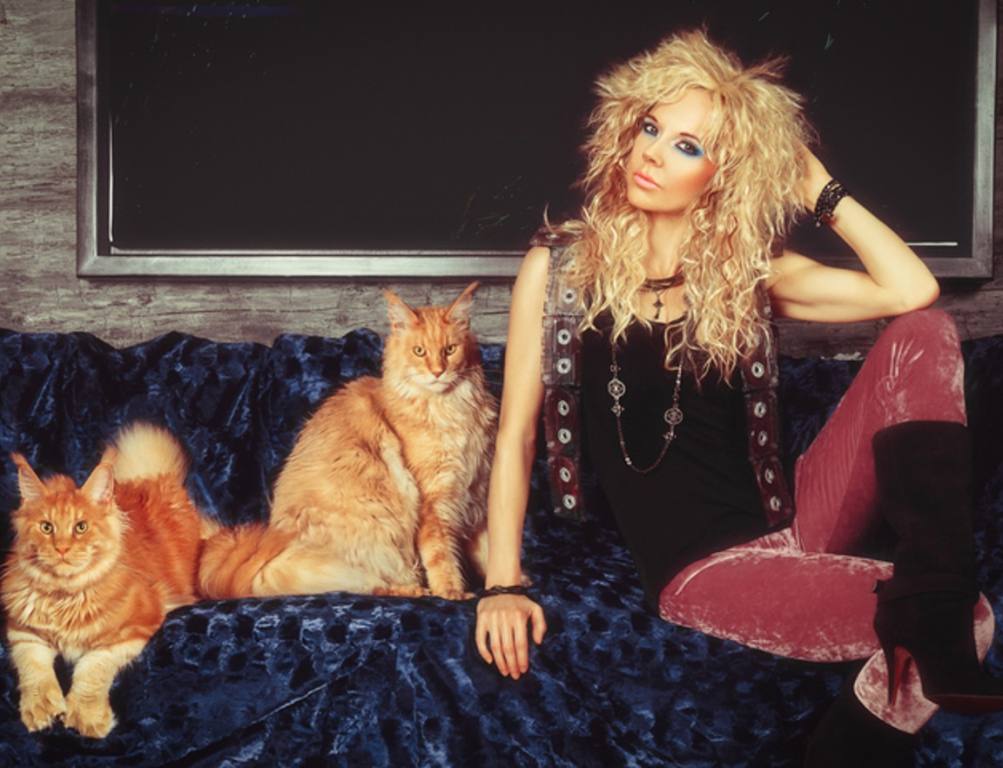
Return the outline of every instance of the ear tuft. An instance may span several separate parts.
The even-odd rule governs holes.
[[[21,453],[13,452],[9,455],[17,470],[19,491],[22,503],[36,500],[42,497],[44,493],[44,485],[38,476],[31,467],[26,458]]]
[[[105,505],[113,501],[115,485],[113,465],[102,461],[92,472],[82,487],[84,494],[93,502],[100,505]]]
[[[467,286],[463,291],[452,303],[449,307],[446,314],[451,321],[459,325],[465,326],[469,326],[470,318],[470,311],[472,304],[473,296],[480,284],[475,281]]]
[[[117,446],[114,444],[109,444],[104,450],[100,459],[100,464],[107,464],[113,467],[117,460],[119,452]]]
[[[392,330],[399,330],[414,324],[418,321],[418,317],[414,310],[401,299],[396,293],[389,289],[385,289],[384,294],[388,307],[388,314]]]

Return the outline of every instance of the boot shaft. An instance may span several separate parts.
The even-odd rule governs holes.
[[[931,573],[951,574],[974,580],[975,570],[973,531],[973,468],[971,436],[967,425],[950,421],[909,421],[887,427],[875,433],[872,440],[879,510],[899,538],[894,557],[897,580]]]

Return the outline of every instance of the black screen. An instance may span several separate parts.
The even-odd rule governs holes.
[[[539,7],[531,12],[500,4],[370,6],[290,0],[283,2],[101,2],[98,21],[99,135],[104,143],[100,210],[109,213],[110,244],[123,249],[522,249],[549,204],[552,219],[574,213],[581,200],[572,184],[584,168],[580,154],[595,76],[674,31],[706,21],[711,36],[749,63],[772,53],[790,55],[787,82],[807,98],[807,112],[823,139],[818,153],[830,172],[908,241],[956,241],[967,256],[971,230],[976,3],[839,0],[812,2],[671,2],[640,5]],[[816,254],[842,245],[804,226],[794,239]]]

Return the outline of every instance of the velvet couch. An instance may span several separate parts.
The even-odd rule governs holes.
[[[502,677],[482,662],[471,647],[474,603],[426,599],[378,598],[340,593],[279,599],[208,602],[175,610],[139,658],[119,676],[111,695],[120,724],[105,740],[86,740],[60,726],[30,735],[19,721],[16,677],[5,648],[0,646],[0,766],[323,766],[798,766],[807,735],[855,665],[814,664],[782,659],[663,622],[646,610],[628,553],[607,517],[576,525],[545,512],[542,463],[538,461],[525,538],[524,566],[536,583],[550,629],[543,646],[531,649],[531,672],[516,682]],[[218,343],[173,332],[129,349],[115,349],[89,334],[32,334],[0,331],[0,526],[9,546],[9,512],[17,505],[16,477],[7,453],[19,449],[43,472],[68,472],[80,482],[95,464],[103,441],[122,423],[137,418],[157,420],[177,433],[194,458],[188,488],[204,512],[227,524],[266,518],[268,485],[311,409],[346,379],[379,372],[381,339],[364,328],[337,339],[283,335],[271,347],[249,343]],[[990,595],[998,618],[1003,611],[1003,335],[964,342],[968,412],[976,446],[977,526],[982,588]],[[787,468],[817,433],[862,363],[851,360],[794,359],[781,356],[781,394]],[[1003,715],[972,719],[940,712],[923,734],[917,766],[1003,766]],[[503,347],[482,346],[489,381],[500,392]],[[1003,676],[1003,655],[997,639],[987,663]]]

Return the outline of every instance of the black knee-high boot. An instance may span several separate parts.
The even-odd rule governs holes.
[[[947,710],[975,714],[1003,709],[1003,685],[983,672],[977,657],[973,629],[973,608],[978,599],[972,527],[973,494],[971,437],[967,426],[955,421],[908,421],[875,432],[873,443],[880,512],[898,536],[892,578],[877,583],[878,605],[874,623],[889,669],[889,703],[894,701],[896,684],[908,662],[916,663],[925,697]]]
[[[805,768],[911,768],[914,764],[914,753],[918,738],[914,735],[899,730],[879,719],[864,707],[853,691],[854,674],[848,678],[840,694],[830,707],[810,737],[804,763]]]

